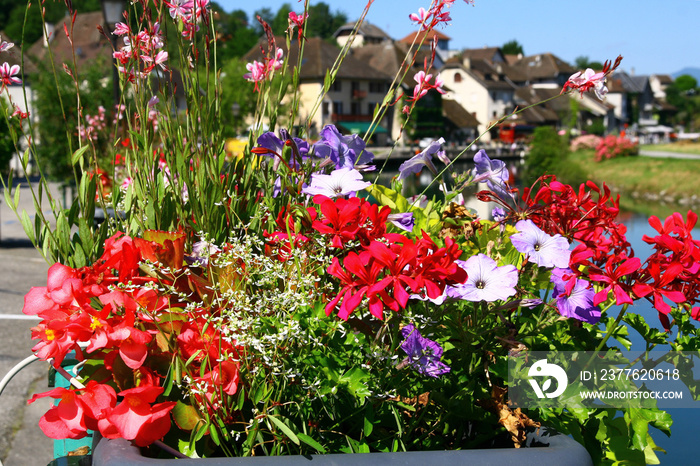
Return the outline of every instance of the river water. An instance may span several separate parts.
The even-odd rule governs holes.
[[[673,421],[670,438],[656,429],[650,429],[653,438],[657,445],[665,450],[666,454],[658,452],[658,456],[662,465],[683,465],[698,464],[697,453],[695,449],[697,438],[697,416],[700,411],[693,409],[672,408],[667,410],[671,414]],[[648,223],[647,217],[636,214],[626,214],[621,216],[622,223],[627,227],[627,237],[637,256],[643,260],[651,254],[652,248],[642,240],[643,235],[655,236],[657,232]],[[639,300],[635,305],[633,311],[643,316],[648,324],[653,327],[661,328],[658,318],[658,314],[651,304],[645,300]],[[700,239],[700,227],[693,229],[693,238]],[[632,339],[633,345],[639,347],[643,340],[639,337]],[[685,217],[686,211],[680,210]],[[636,337],[632,329],[631,336]]]

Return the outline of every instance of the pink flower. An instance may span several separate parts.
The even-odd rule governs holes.
[[[582,94],[587,91],[593,89],[597,97],[602,100],[609,90],[605,85],[606,77],[618,67],[622,60],[622,56],[618,56],[614,64],[608,60],[605,63],[602,71],[597,73],[593,70],[589,68],[584,71],[580,71],[571,75],[561,91],[563,93],[569,90],[578,90]]]
[[[11,66],[6,62],[0,65],[0,80],[3,88],[7,85],[17,84],[21,84],[23,82],[16,76],[20,71],[19,65],[13,65]]]
[[[0,52],[3,52],[8,50],[14,46],[14,43],[3,41],[1,41],[0,44]]]
[[[265,68],[264,64],[254,60],[253,62],[246,65],[246,69],[250,72],[243,75],[244,79],[256,83],[256,90],[257,88],[257,83],[263,80],[265,76]]]
[[[421,7],[416,15],[416,13],[409,14],[409,18],[410,20],[420,25],[424,25],[429,17],[430,16],[430,12]]]
[[[11,116],[14,117],[19,117],[20,121],[21,121],[28,118],[29,116],[29,112],[23,112],[20,107],[16,104],[13,104],[15,109]]]
[[[571,76],[565,85],[565,87],[578,90],[582,93],[591,89],[594,89],[597,97],[602,100],[605,95],[607,94],[608,90],[604,83],[605,83],[605,75],[602,71],[597,73],[589,68],[583,72],[579,71]]]
[[[120,22],[115,24],[115,28],[113,34],[119,36],[126,35],[130,33],[130,29],[128,25],[124,23]]]
[[[300,41],[303,36],[303,31],[304,23],[308,17],[308,14],[306,13],[300,15],[294,12],[290,12],[288,20],[289,22],[289,26],[288,30],[291,32],[296,27],[298,31],[298,38]]]
[[[429,90],[434,89],[438,91],[439,93],[444,94],[445,92],[442,88],[443,82],[439,75],[436,75],[435,79],[434,84],[429,83],[433,76],[431,74],[427,74],[422,70],[414,75],[414,80],[418,83],[414,88],[413,98],[411,100],[415,101],[419,99],[425,95]]]

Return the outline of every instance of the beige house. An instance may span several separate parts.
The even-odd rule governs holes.
[[[366,21],[358,27],[359,28],[351,45],[352,48],[373,44],[378,44],[391,40],[387,33],[386,33],[378,27]],[[343,25],[333,34],[339,46],[344,47],[350,38],[355,28],[356,24],[351,22]]]
[[[343,134],[357,134],[364,136],[372,123],[375,108],[382,103],[392,81],[393,77],[359,60],[349,53],[344,59],[328,92],[324,94],[324,83],[327,74],[332,68],[340,52],[339,48],[319,38],[309,38],[305,44],[302,65],[299,76],[300,80],[299,88],[300,96],[299,117],[309,125],[311,138],[315,137],[324,126],[334,123]],[[394,108],[390,107],[386,113],[373,128],[372,143],[383,145],[391,136],[390,132],[394,125]],[[243,59],[249,62],[263,58],[260,48],[256,46]],[[289,63],[296,63],[298,50],[293,42],[289,56]],[[276,43],[284,44],[283,39]]]
[[[444,98],[455,101],[470,111],[479,123],[478,128],[478,134],[483,134],[482,141],[487,142],[492,140],[493,135],[486,132],[490,125],[513,111],[515,87],[496,66],[489,61],[481,59],[473,59],[459,55],[448,61],[440,71],[441,76],[448,91]]]

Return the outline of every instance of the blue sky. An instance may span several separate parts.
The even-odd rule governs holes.
[[[522,44],[526,54],[551,52],[570,63],[582,55],[602,62],[623,55],[622,69],[640,74],[671,74],[685,67],[700,67],[700,0],[589,0],[576,2],[557,0],[475,0],[474,6],[469,6],[462,0],[457,0],[452,8],[452,24],[439,30],[451,37],[450,48],[457,49],[501,45],[514,38]],[[420,7],[428,8],[431,0],[375,0],[370,8],[367,19],[397,40],[416,30],[408,18],[409,13],[417,12]],[[244,9],[252,20],[253,11],[266,6],[275,12],[285,0],[217,0],[224,10]],[[324,0],[333,11],[343,11],[351,21],[357,19],[366,4],[366,0]],[[286,0],[295,11],[301,12],[304,1]]]

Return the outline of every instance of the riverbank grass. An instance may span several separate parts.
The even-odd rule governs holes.
[[[696,154],[700,155],[700,142],[675,142],[677,143],[661,144],[652,144],[640,146],[640,150],[656,152],[668,152],[688,154]]]
[[[634,211],[642,209],[643,213],[661,215],[668,211],[685,210],[692,207],[697,208],[700,202],[700,160],[640,157],[636,156],[605,160],[598,163],[594,161],[594,152],[590,150],[571,152],[562,166],[562,173],[567,183],[576,184],[586,180],[566,179],[568,173],[574,173],[579,177],[584,177],[602,185],[604,181],[614,193],[621,194],[622,208],[634,205]]]

